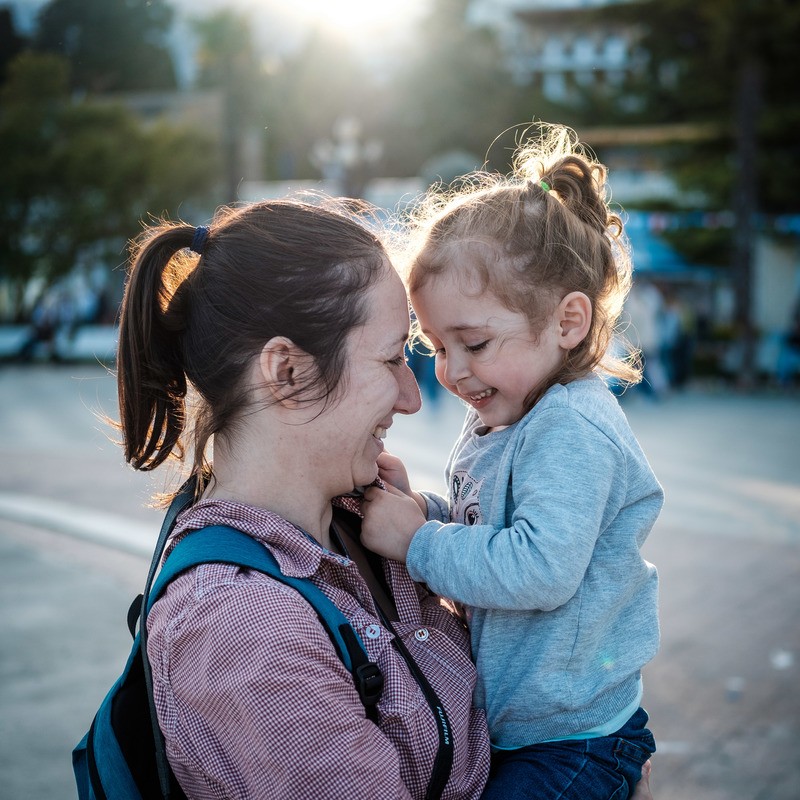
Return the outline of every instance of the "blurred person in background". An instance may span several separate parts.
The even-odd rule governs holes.
[[[784,387],[791,386],[796,376],[800,374],[800,296],[799,294],[793,305],[787,327],[781,341],[776,369],[778,384]]]
[[[674,289],[665,293],[661,318],[662,360],[666,375],[667,384],[670,389],[683,389],[691,377],[696,325],[693,311]]]
[[[661,399],[669,390],[669,380],[662,356],[664,343],[663,332],[664,299],[658,287],[649,279],[641,277],[634,280],[625,304],[625,313],[630,324],[624,332],[627,339],[640,354],[643,366],[642,380],[635,389],[650,399]]]

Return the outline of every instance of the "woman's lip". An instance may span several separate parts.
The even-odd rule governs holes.
[[[392,420],[376,425],[372,432],[373,437],[380,440],[385,439],[388,434],[388,431],[392,424]]]

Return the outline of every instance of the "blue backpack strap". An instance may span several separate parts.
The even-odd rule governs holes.
[[[153,691],[152,667],[147,656],[147,615],[150,605],[149,599],[155,577],[158,571],[166,544],[176,522],[177,516],[195,500],[198,486],[198,476],[192,475],[180,488],[171,502],[162,524],[148,572],[142,597],[139,624],[140,654],[150,713],[150,719],[155,751],[157,770],[162,797],[168,800],[173,794],[174,782],[167,758],[163,736],[158,723]],[[132,613],[129,610],[128,621],[132,634],[134,631]]]
[[[383,677],[377,666],[369,660],[362,641],[340,609],[309,579],[283,575],[275,558],[266,546],[244,533],[228,526],[210,526],[190,533],[177,544],[166,560],[149,594],[148,610],[172,580],[186,570],[203,563],[225,563],[255,569],[295,589],[313,608],[328,633],[340,659],[353,676],[358,693],[370,719],[376,720],[374,707],[380,697],[383,686]]]

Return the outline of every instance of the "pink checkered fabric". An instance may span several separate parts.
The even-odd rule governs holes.
[[[296,591],[257,572],[226,565],[202,565],[173,581],[149,615],[148,653],[153,665],[155,699],[170,763],[189,798],[255,798],[259,800],[383,800],[424,797],[438,746],[438,731],[428,704],[381,622],[371,596],[353,561],[325,550],[301,530],[269,511],[237,503],[204,500],[180,515],[176,535],[217,523],[232,526],[263,542],[275,556],[285,574],[311,578],[342,611],[360,635],[370,657],[382,670],[386,683],[378,706],[379,726],[367,719],[349,672],[345,669],[315,613]],[[394,628],[437,693],[448,714],[455,748],[451,777],[441,797],[447,800],[479,798],[488,773],[489,748],[484,713],[471,707],[475,676],[465,627],[439,600],[414,583],[400,564],[384,562],[400,618]]]

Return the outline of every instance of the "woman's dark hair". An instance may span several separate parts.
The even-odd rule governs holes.
[[[333,400],[345,370],[345,342],[349,332],[366,321],[365,290],[385,274],[388,262],[381,242],[352,212],[314,204],[285,200],[262,202],[239,208],[222,208],[214,217],[200,255],[191,251],[196,227],[164,220],[146,230],[132,243],[129,278],[122,303],[117,366],[121,426],[125,458],[136,470],[152,470],[172,454],[183,460],[186,451],[184,435],[190,421],[194,432],[192,473],[206,472],[205,454],[210,437],[238,421],[248,401],[247,371],[265,343],[275,336],[285,336],[313,358],[316,375],[296,392],[305,401]],[[187,414],[187,391],[193,387],[199,396],[199,406]]]

